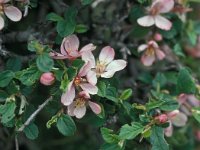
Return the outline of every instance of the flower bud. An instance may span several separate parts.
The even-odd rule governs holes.
[[[159,33],[155,33],[154,36],[155,41],[162,41],[163,38],[161,34]]]
[[[43,73],[40,78],[40,83],[44,85],[48,85],[46,86],[51,85],[54,83],[55,79],[55,77],[53,73],[49,72],[45,73]]]
[[[168,120],[168,116],[166,114],[162,114],[160,115],[155,117],[156,122],[162,124],[167,122]]]

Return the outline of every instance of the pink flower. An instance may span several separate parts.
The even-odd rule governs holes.
[[[119,71],[125,68],[127,64],[127,62],[123,60],[119,59],[118,60],[114,60],[115,52],[113,48],[109,46],[105,46],[101,51],[99,55],[99,60],[96,62],[95,63],[95,59],[92,53],[91,52],[87,52],[82,54],[82,59],[87,62],[89,61],[92,65],[92,68],[95,69],[95,70],[97,77],[110,78],[115,74],[115,72]]]
[[[165,135],[168,137],[172,136],[173,132],[173,125],[177,127],[182,127],[186,125],[188,119],[186,115],[178,110],[174,110],[174,111],[168,113],[167,116],[168,114],[169,124],[170,124],[169,127],[168,126],[165,130]]]
[[[159,115],[154,118],[156,121],[157,122],[160,124],[161,123],[162,124],[167,122],[168,120],[168,116],[166,114],[163,114]]]
[[[12,6],[8,4],[5,3],[7,3],[11,0],[0,0],[0,30],[3,29],[3,28],[5,24],[2,14],[4,14],[11,20],[15,22],[19,21],[20,19],[21,21],[22,15],[22,14],[20,10],[16,7]]]
[[[97,81],[96,74],[94,71],[91,71],[91,66],[90,62],[87,62],[80,70],[76,77],[70,82],[65,93],[63,93],[61,98],[61,102],[66,106],[70,105],[73,101],[75,97],[75,89],[81,89],[88,93],[93,95],[97,94],[98,90],[98,88],[96,86]]]
[[[74,35],[70,35],[64,38],[62,42],[60,50],[61,50],[61,53],[51,52],[50,55],[51,56],[55,59],[76,59],[76,58],[81,56],[83,52],[86,52],[94,50],[97,47],[90,43],[85,46],[79,51],[78,48],[79,50],[79,40],[77,36],[73,34]]]
[[[155,24],[158,28],[165,30],[170,30],[172,26],[172,23],[167,19],[160,15],[162,13],[166,13],[170,11],[174,6],[174,0],[154,0],[150,8],[148,8],[149,15],[142,17],[137,20],[138,24],[140,24],[142,26],[147,27],[151,26]]]
[[[192,94],[185,94],[183,93],[178,96],[178,101],[180,105],[180,110],[186,114],[187,116],[191,116],[191,111],[192,107],[196,107],[200,106],[200,101]]]
[[[100,105],[91,101],[90,100],[90,96],[87,92],[83,91],[81,93],[80,91],[78,98],[74,99],[76,100],[72,102],[68,107],[68,115],[72,116],[76,116],[75,117],[80,119],[81,118],[85,115],[86,111],[86,106],[89,105],[89,106],[95,114],[99,114],[101,113],[101,109]]]
[[[44,85],[48,85],[46,86],[51,85],[54,83],[55,79],[55,77],[53,73],[49,72],[45,73],[43,73],[40,78],[40,83]]]
[[[141,62],[146,66],[151,66],[156,59],[160,60],[164,59],[165,55],[164,52],[161,51],[158,45],[155,41],[149,41],[148,44],[143,44],[138,47],[138,52],[141,52],[145,50],[145,51],[142,56],[141,58]]]

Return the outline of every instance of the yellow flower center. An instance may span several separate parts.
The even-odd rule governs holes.
[[[4,8],[3,4],[0,4],[0,12],[2,15]]]
[[[146,55],[151,56],[155,54],[155,51],[153,47],[151,46],[149,46],[146,51],[145,54]]]
[[[96,71],[97,77],[101,76],[101,74],[103,74],[105,72],[106,66],[105,64],[98,62],[96,66]]]
[[[81,77],[75,77],[74,84],[77,86],[79,86],[81,82],[82,78],[81,80]]]
[[[83,107],[85,105],[86,99],[84,98],[77,98],[75,102],[75,106],[81,108],[79,107]]]

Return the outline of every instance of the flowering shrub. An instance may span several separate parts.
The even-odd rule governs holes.
[[[92,150],[96,149],[107,150],[139,150],[143,149],[162,150],[190,150],[199,149],[200,133],[200,87],[199,83],[200,73],[198,66],[200,54],[200,41],[199,0],[76,0],[72,1],[56,0],[0,0],[0,140],[0,149],[15,149],[38,150],[47,149]]]

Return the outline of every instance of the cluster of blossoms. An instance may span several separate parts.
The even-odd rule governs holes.
[[[99,91],[96,85],[98,77],[107,78],[111,78],[116,72],[121,70],[125,68],[127,64],[127,62],[123,60],[114,60],[115,52],[113,48],[109,46],[104,47],[100,52],[98,60],[96,62],[92,51],[97,48],[91,43],[85,46],[79,51],[79,38],[75,35],[71,35],[64,38],[61,45],[60,49],[61,53],[53,52],[50,53],[50,56],[55,59],[68,59],[72,61],[80,56],[85,63],[73,79],[68,85],[66,91],[62,94],[61,99],[62,104],[68,107],[68,114],[71,116],[76,116],[77,118],[81,118],[85,115],[86,111],[86,106],[89,105],[93,112],[97,114],[101,113],[101,109],[100,105],[96,103],[91,101],[90,95],[95,95]],[[45,73],[40,77],[40,82],[45,85],[50,85],[54,82],[55,78],[52,73]]]
[[[169,128],[168,126],[165,130],[165,134],[167,137],[171,137],[173,133],[173,126],[180,127],[181,127],[185,126],[188,120],[188,116],[190,116],[192,115],[191,111],[193,107],[199,107],[200,105],[200,101],[193,95],[184,94],[180,94],[177,98],[180,106],[179,110],[175,110],[171,112],[167,112],[163,114],[161,114],[155,117],[154,119],[157,123],[162,124],[168,122],[169,122]]]

